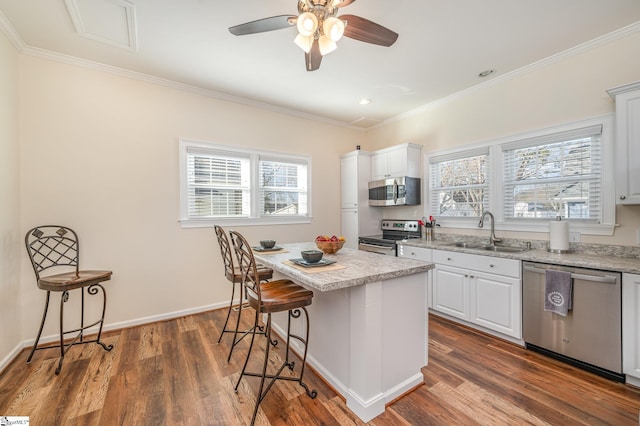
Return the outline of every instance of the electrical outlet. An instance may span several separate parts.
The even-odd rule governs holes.
[[[580,232],[569,232],[569,242],[580,242],[581,238],[581,236]]]

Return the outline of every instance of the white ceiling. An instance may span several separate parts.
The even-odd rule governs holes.
[[[615,32],[640,31],[640,0],[358,0],[340,10],[340,14],[352,14],[366,18],[399,33],[398,41],[391,47],[382,47],[344,38],[338,42],[338,49],[325,57],[319,70],[312,72],[305,71],[304,54],[294,43],[295,28],[237,37],[229,34],[228,27],[265,17],[296,14],[296,0],[0,0],[0,28],[23,52],[63,58],[77,58],[191,86],[213,96],[270,107],[320,119],[367,127],[420,107]],[[495,73],[486,79],[478,78],[478,72],[495,68]],[[366,97],[373,101],[368,105],[359,105],[359,100]]]

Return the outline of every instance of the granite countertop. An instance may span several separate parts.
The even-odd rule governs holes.
[[[538,243],[532,250],[514,253],[495,252],[451,246],[452,240],[445,240],[427,241],[419,239],[402,241],[398,243],[408,246],[419,247],[489,256],[544,263],[611,271],[636,274],[640,274],[640,257],[637,256],[635,248],[629,247],[598,245],[589,245],[576,246],[573,252],[560,254],[548,252],[546,248],[540,248]],[[513,242],[507,242],[507,245],[525,246],[524,242]]]
[[[278,244],[287,252],[254,252],[254,256],[258,262],[288,276],[296,282],[320,291],[328,291],[351,287],[428,271],[433,268],[433,264],[411,259],[388,256],[363,251],[344,248],[334,254],[325,254],[323,258],[335,260],[346,268],[339,270],[309,273],[283,263],[283,261],[301,257],[300,250],[318,249],[314,243]]]

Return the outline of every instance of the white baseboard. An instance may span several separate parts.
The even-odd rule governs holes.
[[[181,317],[228,307],[229,301],[177,311],[139,318],[131,320],[108,324],[104,324],[103,332],[128,328],[151,323],[158,322]],[[22,341],[8,354],[0,361],[0,373],[17,357],[24,348],[32,346],[35,342],[35,336],[34,338]],[[44,344],[57,342],[59,338],[58,334],[42,336],[40,340],[40,344]],[[87,329],[86,334],[88,335],[97,333],[98,327]]]

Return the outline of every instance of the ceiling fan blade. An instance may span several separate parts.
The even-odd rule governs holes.
[[[271,31],[290,27],[294,24],[296,16],[290,15],[280,15],[261,19],[237,25],[229,28],[229,30],[232,34],[237,36],[257,33]]]
[[[344,36],[361,41],[388,47],[394,44],[398,37],[398,34],[378,24],[361,17],[353,15],[342,15],[338,18],[347,22],[344,33]]]
[[[335,6],[339,8],[347,6],[351,4],[357,0],[342,0],[342,2]]]
[[[319,49],[319,44],[317,38],[313,43],[311,49],[309,53],[305,53],[305,62],[307,71],[314,71],[319,69],[322,60],[322,56]]]

